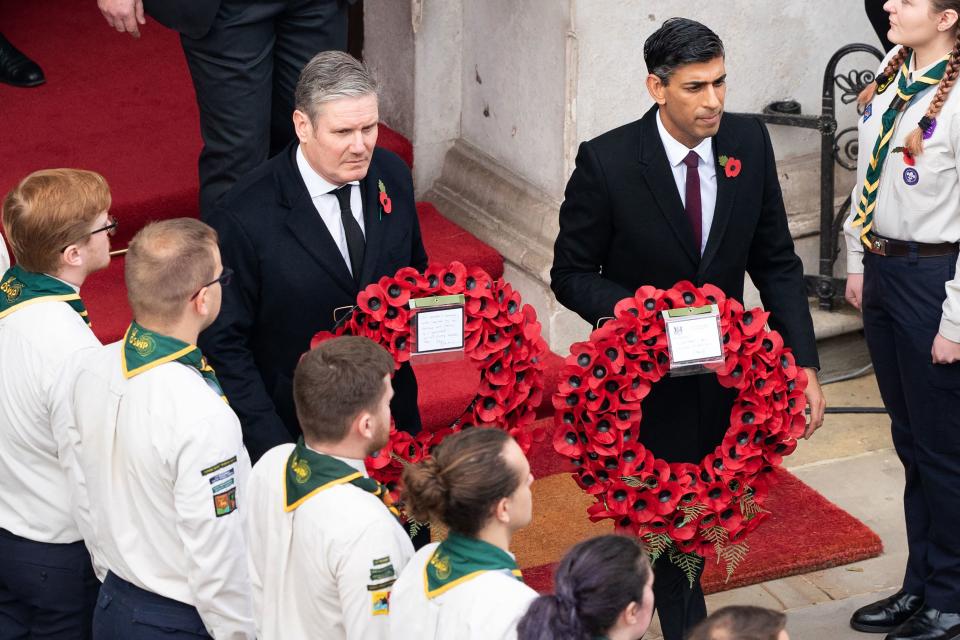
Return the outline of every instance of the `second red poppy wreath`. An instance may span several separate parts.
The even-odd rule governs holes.
[[[575,464],[574,479],[596,502],[587,509],[591,520],[613,519],[617,530],[639,536],[655,558],[665,554],[692,577],[704,557],[714,555],[725,564],[729,576],[749,551],[745,538],[770,514],[763,507],[774,469],[794,449],[805,428],[806,376],[777,332],[766,328],[768,313],[759,309],[745,310],[741,304],[710,284],[699,288],[684,280],[667,291],[645,286],[616,305],[614,318],[592,332],[589,341],[573,344],[553,399],[555,410],[554,448]],[[718,304],[725,362],[712,366],[721,386],[738,390],[724,441],[698,464],[668,463],[640,443],[642,401],[669,370],[669,357],[662,310]]]
[[[356,305],[347,319],[332,332],[320,332],[313,339],[311,348],[322,341],[338,335],[352,335],[368,337],[386,348],[394,358],[397,367],[411,359],[410,300],[423,297],[463,294],[465,298],[464,358],[479,369],[479,383],[475,397],[452,425],[433,431],[424,430],[416,437],[392,428],[388,445],[366,461],[373,476],[395,492],[404,464],[419,461],[446,436],[466,426],[489,425],[503,429],[516,439],[526,454],[534,437],[540,436],[532,427],[535,420],[535,409],[542,399],[544,360],[547,348],[535,310],[522,302],[520,294],[501,278],[494,281],[483,269],[454,262],[447,265],[431,265],[423,274],[412,268],[402,268],[392,277],[385,276],[359,293]]]

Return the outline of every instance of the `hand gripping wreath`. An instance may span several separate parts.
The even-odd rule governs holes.
[[[463,294],[465,298],[464,352],[467,359],[480,369],[480,380],[476,395],[458,419],[448,426],[436,431],[423,431],[415,437],[391,427],[389,445],[366,460],[372,475],[395,491],[405,463],[418,462],[448,435],[466,426],[481,425],[495,426],[508,432],[527,453],[535,437],[542,437],[530,427],[535,420],[535,409],[542,400],[544,359],[547,349],[534,308],[522,303],[519,293],[501,279],[494,280],[483,269],[454,262],[447,265],[431,265],[423,275],[412,267],[402,268],[392,277],[385,276],[359,293],[356,306],[348,319],[331,332],[320,332],[312,339],[311,348],[323,340],[339,335],[364,336],[380,344],[390,352],[398,366],[410,360],[410,313],[408,303],[413,298],[441,295]]]
[[[796,440],[805,430],[806,376],[777,332],[766,328],[767,313],[758,308],[749,311],[711,284],[698,288],[686,280],[665,291],[647,285],[616,305],[613,319],[591,333],[589,341],[574,344],[560,376],[559,390],[554,396],[555,417],[554,448],[575,465],[574,479],[597,502],[588,508],[590,520],[614,519],[617,530],[641,537],[654,559],[668,552],[671,561],[685,570],[691,580],[703,557],[713,554],[725,563],[728,578],[749,551],[744,539],[769,514],[763,507],[775,467],[796,448]],[[662,311],[666,309],[717,304],[721,313],[724,363],[712,366],[721,385],[738,390],[724,440],[698,464],[665,462],[637,441],[641,426],[641,402],[670,368]]]

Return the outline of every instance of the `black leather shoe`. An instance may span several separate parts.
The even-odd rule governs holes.
[[[895,630],[923,607],[923,598],[901,591],[887,598],[860,608],[852,616],[850,622],[851,627],[858,631],[870,633],[883,633]]]
[[[40,67],[11,44],[4,36],[0,33],[0,82],[20,87],[32,87],[45,83],[45,77]]]
[[[960,639],[960,613],[947,613],[925,606],[894,631],[886,636],[885,640],[955,640]]]

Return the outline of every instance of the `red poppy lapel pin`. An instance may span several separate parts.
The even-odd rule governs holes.
[[[731,156],[721,155],[718,159],[720,166],[724,168],[726,177],[729,178],[736,178],[740,173],[742,168],[742,164],[740,160]]]
[[[390,215],[392,209],[392,202],[387,193],[386,188],[382,180],[378,180],[380,211],[380,220],[382,220],[384,214]]]

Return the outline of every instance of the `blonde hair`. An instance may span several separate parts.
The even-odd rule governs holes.
[[[37,273],[56,273],[59,269],[63,249],[72,244],[82,244],[88,242],[92,222],[111,206],[111,194],[105,179],[98,173],[79,169],[60,168],[37,171],[24,178],[4,199],[2,216],[4,229],[15,259],[26,270]]]
[[[217,244],[218,240],[216,232],[203,222],[192,218],[176,218],[148,224],[135,235],[128,248],[125,265],[125,280],[129,302],[135,318],[149,317],[165,322],[171,322],[179,319],[190,297],[215,277]]]

